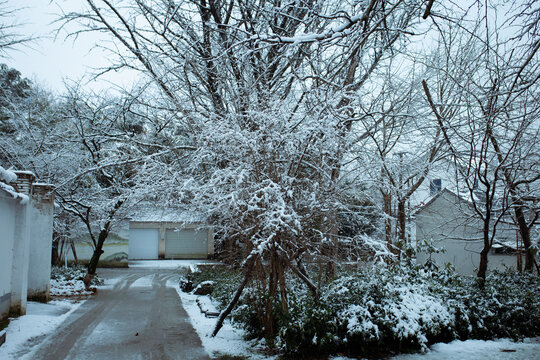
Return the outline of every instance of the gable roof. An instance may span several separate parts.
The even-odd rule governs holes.
[[[470,201],[467,200],[455,193],[451,191],[446,188],[444,188],[436,194],[430,198],[424,203],[420,206],[415,209],[411,215],[414,217],[432,205],[438,198],[444,194],[447,194],[469,205],[471,205]]]

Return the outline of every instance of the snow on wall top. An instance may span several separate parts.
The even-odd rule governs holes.
[[[29,196],[20,193],[15,190],[9,183],[13,183],[17,180],[17,176],[12,170],[7,170],[0,165],[0,190],[2,190],[6,193],[10,195],[15,199],[19,199],[22,204],[26,204],[29,200]]]
[[[17,176],[13,171],[4,169],[1,165],[0,168],[0,181],[10,184],[9,183],[15,182],[17,180]]]
[[[23,205],[29,202],[29,196],[16,192],[14,188],[11,186],[0,181],[0,190],[2,190],[6,193],[10,195],[15,199],[19,199],[22,205],[23,203]]]
[[[35,182],[34,181],[33,186],[53,187],[55,186],[49,183],[45,183]]]

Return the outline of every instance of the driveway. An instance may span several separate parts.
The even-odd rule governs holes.
[[[188,317],[174,288],[167,287],[167,280],[175,281],[178,277],[172,269],[154,269],[136,268],[134,269],[98,269],[98,275],[107,279],[115,279],[114,285],[109,289],[100,289],[98,293],[83,304],[66,319],[53,335],[48,336],[32,358],[46,360],[79,359],[209,359]]]

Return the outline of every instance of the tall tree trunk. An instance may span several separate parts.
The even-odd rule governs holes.
[[[73,255],[75,264],[78,264],[78,258],[75,245],[73,240],[71,240],[70,243],[71,248]]]
[[[211,336],[214,338],[222,327],[225,319],[235,307],[245,287],[249,281],[252,275],[256,258],[251,258],[253,259],[248,259],[248,263],[246,265],[246,272],[243,279],[241,283],[237,289],[232,299],[225,310],[222,311],[219,316]]]
[[[60,260],[58,248],[59,246],[59,237],[55,236],[54,236],[52,245],[51,264],[51,265],[56,266],[59,264]],[[56,232],[55,235],[57,235]]]
[[[406,221],[405,200],[403,199],[399,199],[398,204],[398,227],[400,243],[399,244],[399,253],[398,255],[400,259],[402,251],[406,243]]]
[[[283,259],[278,259],[280,260],[278,264],[278,277],[280,289],[281,307],[283,312],[286,313],[288,312],[288,297],[285,277],[285,273],[286,267],[284,262]]]
[[[488,260],[488,255],[491,248],[490,235],[489,237],[490,216],[488,211],[487,215],[484,220],[483,233],[483,248],[480,253],[480,261],[477,276],[481,281],[480,283],[483,288],[485,281],[487,272]]]
[[[89,289],[92,281],[95,276],[98,262],[100,257],[104,252],[102,249],[104,243],[109,233],[109,229],[104,228],[100,232],[96,246],[87,268],[87,273],[83,279],[86,289]]]
[[[338,253],[338,222],[336,210],[332,210],[329,215],[328,220],[328,232],[330,237],[330,241],[326,249],[325,254],[328,258],[326,265],[325,278],[326,281],[330,281],[334,279],[336,272],[336,266],[335,261],[337,257]]]
[[[112,221],[117,211],[121,207],[125,200],[119,199],[116,203],[114,207],[109,214],[106,222],[99,234],[94,251],[87,268],[87,272],[83,280],[86,288],[89,289],[92,281],[95,276],[97,267],[100,257],[104,252],[102,249],[103,245],[109,234],[111,227]]]
[[[484,247],[480,253],[480,262],[478,271],[477,276],[481,281],[481,285],[482,283],[482,286],[485,281],[487,272],[488,258],[489,248]]]
[[[392,240],[392,200],[391,195],[387,193],[383,193],[383,210],[385,214],[385,238],[389,252],[393,253],[395,252]]]
[[[523,244],[525,251],[525,271],[532,272],[534,269],[535,249],[532,246],[530,234],[530,230],[525,219],[522,202],[515,198],[513,202],[517,205],[514,208],[514,212],[519,229],[519,231]]]
[[[277,268],[276,259],[275,248],[272,248],[270,256],[270,274],[268,284],[268,296],[266,297],[264,318],[263,320],[264,332],[267,337],[270,337],[273,333],[274,329],[273,308],[273,302],[276,298],[277,292]]]

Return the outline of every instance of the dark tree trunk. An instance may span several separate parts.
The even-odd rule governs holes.
[[[235,307],[245,287],[249,281],[252,275],[253,270],[256,259],[251,259],[247,265],[246,274],[245,272],[244,278],[239,286],[236,291],[231,301],[228,305],[226,309],[221,312],[219,316],[216,324],[214,329],[212,333],[212,337],[215,337],[219,331],[222,327],[225,319]]]
[[[480,254],[480,261],[477,276],[481,281],[480,283],[483,288],[486,278],[488,262],[488,255],[491,248],[490,235],[489,231],[490,223],[490,218],[491,220],[489,209],[488,210],[487,215],[484,220],[483,233],[483,248]]]
[[[60,260],[59,255],[58,249],[59,245],[59,239],[58,237],[54,237],[53,239],[52,248],[51,261],[51,265],[56,266],[58,265]]]
[[[516,206],[514,209],[515,216],[517,221],[521,238],[522,239],[525,251],[525,271],[530,272],[534,271],[534,266],[535,250],[532,246],[530,235],[530,229],[528,226],[524,216],[523,207],[520,201],[516,201]]]
[[[405,205],[405,201],[401,199],[398,203],[398,213],[399,233],[399,237],[402,242],[405,243],[406,237],[406,218]]]
[[[70,244],[74,259],[76,265],[77,263],[78,265],[78,258],[75,245],[73,241],[72,240]]]
[[[97,267],[100,257],[104,252],[102,249],[103,245],[109,234],[111,228],[111,224],[115,214],[125,201],[121,199],[116,202],[114,207],[109,214],[108,218],[104,226],[101,230],[99,234],[94,252],[90,261],[87,268],[87,272],[83,280],[86,288],[89,289],[92,281],[95,276]]]
[[[392,199],[390,194],[383,193],[383,202],[385,217],[385,238],[387,245],[388,249],[391,253],[395,253],[392,238]]]
[[[400,259],[401,258],[401,254],[404,247],[406,243],[406,217],[405,204],[405,200],[401,199],[398,202],[398,216],[399,242],[399,247],[400,251],[398,255]]]
[[[477,277],[481,279],[481,283],[485,282],[487,272],[488,258],[489,248],[484,247],[480,254],[480,262]]]
[[[335,277],[336,273],[336,264],[335,262],[338,256],[338,216],[336,210],[331,210],[331,211],[328,217],[328,232],[330,239],[329,243],[323,248],[324,252],[323,254],[328,258],[327,260],[325,272],[325,280],[328,282],[332,281]]]
[[[87,273],[83,280],[85,285],[87,289],[89,289],[92,281],[95,276],[97,267],[100,257],[104,252],[102,249],[104,243],[109,234],[109,230],[104,228],[100,232],[96,246],[87,268]]]

